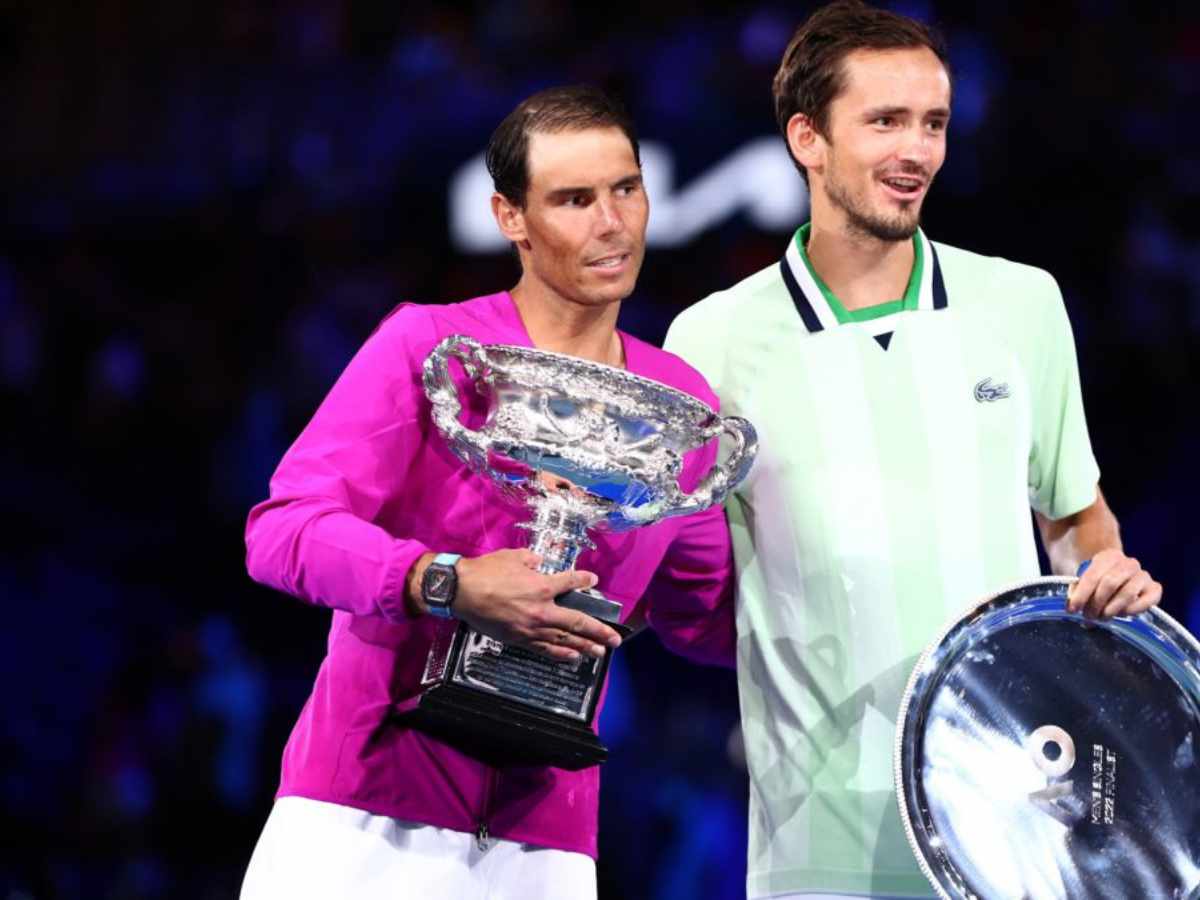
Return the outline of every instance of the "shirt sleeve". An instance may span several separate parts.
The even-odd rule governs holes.
[[[736,628],[734,609],[735,582],[731,538],[723,506],[715,505],[701,512],[685,516],[658,569],[647,588],[646,618],[667,648],[695,662],[733,667],[735,662]],[[683,489],[692,491],[717,460],[718,446],[715,440],[694,453],[681,480]],[[705,385],[701,398],[716,410],[720,402]]]
[[[702,374],[709,387],[719,395],[723,382],[721,342],[713,337],[722,333],[723,325],[708,314],[703,301],[678,314],[669,327],[663,346],[665,350],[682,358]]]
[[[413,307],[400,307],[380,325],[351,361],[300,436],[284,456],[270,482],[270,497],[250,510],[245,533],[248,571],[254,580],[320,606],[397,621],[407,618],[404,594],[407,573],[415,561],[430,549],[417,540],[395,537],[373,522],[385,504],[397,501],[422,438],[418,418],[419,386],[407,336],[421,331],[425,320]]]
[[[1032,334],[1037,352],[1030,365],[1031,377],[1032,438],[1028,474],[1031,506],[1049,519],[1061,519],[1085,508],[1095,501],[1100,471],[1093,454],[1085,418],[1074,338],[1058,284],[1048,273],[1038,272],[1039,277],[1044,279],[1037,292],[1042,314],[1032,320],[1041,324]]]
[[[685,520],[647,591],[647,620],[667,648],[695,662],[734,667],[736,652],[733,563],[728,524],[722,507],[714,506]]]

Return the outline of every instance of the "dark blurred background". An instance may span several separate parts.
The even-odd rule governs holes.
[[[233,898],[275,788],[280,751],[321,659],[329,615],[251,584],[243,569],[242,524],[279,458],[358,345],[397,301],[449,302],[513,285],[516,265],[491,233],[476,160],[491,130],[523,95],[564,80],[600,83],[624,95],[644,133],[653,230],[649,259],[622,326],[657,343],[679,309],[777,259],[805,209],[803,192],[774,135],[768,85],[785,42],[812,3],[658,3],[595,8],[545,0],[447,4],[347,0],[73,3],[0,4],[0,204],[0,511],[0,594],[8,611],[0,670],[6,703],[0,749],[0,898]],[[932,238],[1046,267],[1060,279],[1075,329],[1094,445],[1130,551],[1166,584],[1165,608],[1200,632],[1197,503],[1196,351],[1200,342],[1200,13],[1194,3],[980,2],[894,3],[896,9],[941,23],[951,42],[956,84],[949,157],[926,211]],[[733,675],[689,667],[643,636],[620,651],[602,731],[615,752],[605,770],[600,877],[603,898],[731,898],[743,895],[746,777],[738,765]]]

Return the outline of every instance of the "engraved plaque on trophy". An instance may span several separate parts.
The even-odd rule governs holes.
[[[595,531],[623,531],[718,505],[747,474],[758,447],[753,427],[742,418],[718,416],[708,405],[683,392],[627,371],[561,354],[508,345],[485,345],[457,334],[442,341],[424,361],[424,385],[435,423],[453,453],[506,497],[530,510],[530,520],[519,525],[531,533],[529,547],[543,559],[539,571],[554,573],[572,569],[581,550],[595,546],[588,534]],[[591,727],[611,655],[563,663],[476,632],[464,623],[448,621],[442,625],[427,658],[419,706],[409,715],[414,725],[492,764],[549,765],[575,770],[602,762],[608,754]],[[685,453],[724,435],[734,440],[728,458],[712,467],[692,493],[683,493],[678,482]],[[449,360],[458,359],[473,386],[487,396],[487,421],[477,430],[460,423],[461,401],[449,368]],[[619,605],[595,590],[567,592],[555,602],[591,614],[624,635]]]
[[[1016,585],[973,606],[928,647],[912,673],[897,723],[896,790],[901,816],[916,858],[939,898],[946,900],[1052,900],[1150,898],[1197,900],[1200,889],[1200,643],[1158,607],[1136,616],[1097,621],[1066,611],[1067,592],[1074,578],[1046,577]]]

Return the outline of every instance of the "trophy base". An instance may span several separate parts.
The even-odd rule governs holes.
[[[431,649],[418,707],[403,716],[409,724],[486,763],[498,766],[551,766],[575,771],[605,762],[609,752],[590,727],[611,659],[610,653],[597,660],[586,657],[574,664],[557,663],[524,649],[506,645],[478,634],[461,622]],[[621,605],[594,591],[571,591],[556,597],[556,603],[601,619],[625,638],[632,631],[618,621]]]
[[[608,751],[588,725],[564,720],[562,716],[542,712],[525,704],[452,683],[444,683],[428,690],[422,695],[416,710],[409,714],[413,726],[488,764],[496,766],[550,766],[571,770],[578,770],[602,763],[607,759]]]

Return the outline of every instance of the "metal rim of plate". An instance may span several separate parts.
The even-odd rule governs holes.
[[[1066,591],[1079,579],[1066,576],[1049,576],[1015,582],[977,602],[952,619],[919,656],[907,683],[898,712],[894,749],[894,785],[903,827],[920,869],[941,900],[987,900],[972,891],[955,861],[943,849],[937,872],[929,857],[931,848],[945,845],[913,801],[924,797],[924,790],[913,764],[918,755],[916,740],[924,735],[926,706],[945,672],[937,667],[937,661],[958,660],[973,644],[969,630],[984,621],[993,621],[1007,610],[1013,623],[1033,620],[1033,614],[1023,616],[1019,605],[1060,598],[1063,604],[1052,618],[1077,621],[1112,632],[1124,641],[1144,648],[1155,645],[1176,658],[1176,670],[1191,682],[1194,694],[1200,691],[1200,642],[1168,614],[1156,607],[1134,617],[1121,617],[1097,621],[1065,610]],[[1036,615],[1047,617],[1045,609]],[[1178,676],[1167,672],[1178,683]]]

